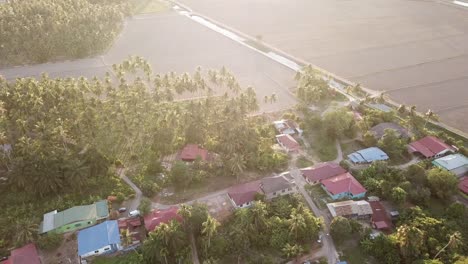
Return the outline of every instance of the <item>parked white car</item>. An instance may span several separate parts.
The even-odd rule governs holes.
[[[129,211],[129,216],[132,217],[140,216],[140,211],[139,210],[135,210],[130,212]]]

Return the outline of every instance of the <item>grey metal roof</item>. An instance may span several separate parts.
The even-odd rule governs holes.
[[[265,193],[270,193],[275,192],[289,188],[293,186],[293,183],[292,183],[287,180],[282,176],[277,176],[275,177],[268,177],[261,180],[261,187]]]

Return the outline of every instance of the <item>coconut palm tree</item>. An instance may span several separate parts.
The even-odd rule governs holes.
[[[440,250],[437,253],[434,257],[433,259],[436,260],[440,253],[442,253],[448,246],[456,247],[462,243],[461,237],[461,233],[457,231],[456,232],[451,235],[450,235],[448,243]]]
[[[205,249],[206,253],[209,247],[210,249],[210,245],[211,239],[216,232],[217,228],[219,227],[220,223],[210,215],[209,214],[205,222],[202,223],[202,229],[201,233],[206,236],[206,237],[208,241]]]
[[[306,226],[305,220],[303,216],[295,211],[297,210],[295,209],[293,209],[293,210],[291,213],[290,219],[288,219],[289,228],[292,234],[293,232],[294,236],[294,238],[296,241],[298,237],[298,233],[303,230]]]

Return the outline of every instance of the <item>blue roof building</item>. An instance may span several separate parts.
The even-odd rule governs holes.
[[[372,148],[363,149],[352,153],[348,155],[348,157],[352,162],[357,164],[364,163],[370,163],[376,161],[388,160],[389,158],[387,154],[379,148],[375,147],[370,147]]]
[[[117,251],[121,249],[121,243],[119,230],[118,223],[115,219],[110,221],[106,221],[97,225],[84,229],[78,232],[78,255],[83,258],[91,256],[100,255],[105,253],[109,253]]]

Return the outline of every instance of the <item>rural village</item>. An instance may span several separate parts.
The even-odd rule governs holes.
[[[239,77],[227,65],[216,69],[197,67],[188,73],[164,72],[143,56],[127,56],[116,59],[100,58],[116,62],[88,73],[38,75],[40,69],[28,68],[32,75],[24,76],[15,72],[15,68],[0,70],[0,123],[2,127],[0,135],[0,203],[3,207],[0,222],[0,264],[98,264],[183,263],[210,264],[225,263],[352,264],[357,263],[468,264],[468,140],[465,135],[447,127],[432,110],[396,103],[385,93],[371,90],[310,65],[270,56],[262,59],[293,71],[284,90],[271,79],[259,90],[248,83],[253,78]],[[149,14],[164,16],[186,16],[190,10],[180,3],[147,0],[132,17],[134,24],[144,21]],[[103,5],[95,10],[107,10],[108,20],[123,23],[128,6],[119,0],[100,1],[80,0],[80,5]],[[263,56],[268,45],[258,38],[245,40],[243,45]],[[33,65],[44,58],[23,58],[11,56],[9,66],[25,62]],[[207,27],[232,39],[232,35],[221,30],[221,23]],[[253,68],[271,67],[264,62],[255,62]],[[96,49],[104,51],[108,44]]]

